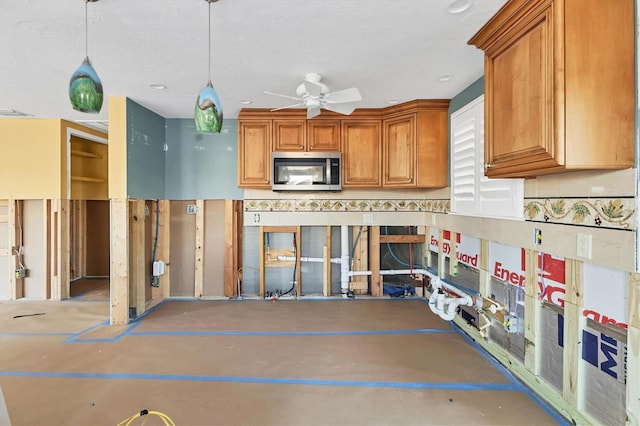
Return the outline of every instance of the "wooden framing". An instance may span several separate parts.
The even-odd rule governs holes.
[[[224,295],[227,297],[235,297],[240,296],[238,293],[238,281],[242,282],[242,237],[241,239],[243,225],[242,218],[243,215],[242,208],[243,201],[233,200],[225,200],[224,210],[225,224],[225,264]]]
[[[128,221],[129,241],[129,277],[128,284],[129,288],[128,303],[129,309],[134,308],[133,315],[127,316],[140,316],[145,310],[146,297],[145,296],[146,278],[145,269],[147,266],[145,262],[145,200],[134,199],[129,201]]]
[[[359,227],[354,226],[352,230],[352,238],[355,244],[357,238],[357,243],[354,250],[352,260],[352,267],[353,271],[367,271],[369,266],[368,252],[369,248],[369,227],[365,226]],[[362,275],[358,276],[357,275],[350,278],[350,287],[354,294],[367,294],[369,290],[368,282],[370,277]],[[358,233],[360,233],[359,239],[358,237]]]
[[[205,238],[205,228],[204,224],[205,214],[205,205],[203,200],[196,200],[196,206],[195,249],[195,265],[194,294],[196,298],[201,298],[204,294],[204,260]]]
[[[70,225],[69,210],[70,201],[66,199],[51,200],[50,207],[50,224],[49,231],[50,251],[49,249],[50,256],[51,298],[54,300],[62,300],[69,298],[69,272],[70,266],[69,262],[70,248],[69,225]]]
[[[128,199],[112,199],[110,202],[111,211],[110,212],[111,234],[110,243],[110,284],[111,288],[110,295],[110,322],[112,325],[119,324],[127,324],[129,317],[129,249],[128,228],[127,220],[128,218]]]
[[[640,381],[636,378],[640,377],[640,273],[629,273],[629,291],[628,306],[629,320],[627,332],[627,373],[626,396],[626,403],[627,425],[636,425],[640,424]]]
[[[539,362],[540,334],[538,333],[541,304],[540,300],[538,296],[539,291],[538,286],[538,262],[539,252],[532,250],[526,250],[526,257],[525,304],[524,332],[525,346],[525,352],[524,365],[528,370],[537,375],[540,369]]]
[[[157,259],[165,261],[165,273],[160,278],[160,284],[158,288],[154,288],[152,292],[153,298],[169,298],[171,289],[170,274],[170,270],[171,266],[170,261],[170,223],[171,213],[169,200],[162,200],[159,202],[160,210],[159,237],[157,253]]]
[[[369,245],[369,259],[371,275],[370,278],[370,286],[371,296],[375,297],[379,297],[383,296],[383,287],[380,272],[380,226],[370,226]]]
[[[584,318],[582,314],[583,308],[583,295],[582,262],[574,259],[566,259],[565,264],[565,273],[566,287],[564,311],[564,341],[563,364],[563,389],[562,394],[564,399],[571,405],[580,410],[582,401],[581,394],[584,384],[579,383],[580,372],[581,346],[581,331],[584,327]]]
[[[264,239],[265,233],[291,233],[295,234],[296,240],[296,250],[298,254],[295,265],[296,271],[296,294],[300,296],[302,287],[301,278],[301,226],[261,226],[260,229],[259,242],[260,246],[259,259],[260,260],[259,285],[260,297],[264,297],[265,293],[265,269],[266,265],[265,238]]]
[[[45,270],[44,277],[45,292],[47,300],[52,298],[52,258],[49,254],[49,251],[52,246],[51,218],[52,220],[51,211],[51,207],[52,203],[51,200],[42,200],[42,215],[43,219],[42,228],[45,232],[45,235],[43,241],[42,253],[45,253],[44,266]]]
[[[13,200],[8,200],[7,218],[9,239],[10,260],[9,264],[10,268],[10,277],[9,281],[10,291],[10,299],[13,300],[23,297],[23,279],[16,279],[14,271],[18,264],[18,255],[17,251],[18,247],[19,232],[18,221],[23,220],[18,217],[18,204],[21,201]]]
[[[425,243],[425,235],[415,234],[409,235],[380,235],[380,243]]]
[[[70,250],[71,254],[70,259],[70,279],[72,280],[86,276],[86,240],[87,236],[86,221],[86,200],[70,200]]]

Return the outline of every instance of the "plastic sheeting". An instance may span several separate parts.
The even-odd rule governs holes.
[[[540,343],[541,347],[539,352],[540,362],[540,374],[543,379],[561,393],[563,386],[563,348],[560,342],[559,326],[561,323],[561,314],[555,310],[561,308],[554,308],[543,302],[540,312]]]

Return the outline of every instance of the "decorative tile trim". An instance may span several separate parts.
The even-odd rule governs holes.
[[[450,200],[439,199],[437,200],[422,200],[418,199],[400,200],[373,200],[351,199],[263,199],[244,200],[244,211],[249,212],[360,212],[418,212],[449,213],[450,209]]]
[[[617,198],[588,199],[556,198],[525,199],[524,215],[526,220],[531,221],[565,224],[605,228],[632,230],[635,226],[635,209],[634,198]]]

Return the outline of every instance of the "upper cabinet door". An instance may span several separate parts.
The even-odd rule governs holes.
[[[306,151],[306,120],[274,120],[273,123],[274,139],[274,151]]]
[[[333,152],[339,152],[341,143],[341,129],[340,120],[319,120],[309,120],[307,123],[308,151]]]
[[[257,120],[253,121],[247,120],[238,122],[238,186],[248,188],[269,188],[271,180],[270,178],[271,170],[271,120]]]
[[[486,101],[486,127],[485,161],[487,168],[487,176],[500,175],[503,169],[536,162],[538,167],[556,167],[563,162],[562,153],[556,147],[553,132],[554,126],[553,101],[553,67],[554,61],[552,45],[553,36],[550,19],[550,7],[539,18],[530,22],[529,26],[519,30],[517,37],[513,35],[510,42],[488,54],[485,63]]]
[[[380,174],[381,156],[381,120],[343,120],[342,125],[342,135],[343,187],[379,187],[381,184]]]
[[[383,187],[414,187],[416,184],[415,176],[416,168],[416,117],[414,113],[403,117],[384,121],[383,156],[384,160],[383,169]]]

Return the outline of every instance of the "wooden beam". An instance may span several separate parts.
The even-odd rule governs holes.
[[[579,382],[580,373],[581,347],[581,331],[584,327],[584,318],[582,314],[583,308],[583,275],[582,271],[583,265],[581,261],[566,258],[565,263],[565,273],[566,287],[564,311],[564,340],[563,363],[563,389],[562,394],[564,399],[573,407],[580,408],[581,394],[584,384]]]
[[[425,243],[425,235],[418,235],[412,234],[414,235],[380,235],[380,243]]]
[[[237,260],[235,255],[236,251],[234,248],[237,239],[236,230],[236,226],[235,201],[227,199],[224,205],[224,215],[225,223],[224,227],[225,243],[225,256],[224,263],[225,267],[224,278],[224,295],[227,297],[233,297],[238,296],[237,291]]]
[[[79,213],[78,222],[78,249],[79,253],[78,264],[78,273],[80,277],[86,276],[87,250],[87,200],[79,200],[78,213]]]
[[[526,272],[525,289],[525,307],[524,324],[525,356],[524,363],[526,368],[534,374],[538,375],[540,368],[539,362],[540,356],[541,340],[539,331],[540,325],[540,315],[541,303],[538,295],[539,291],[538,286],[538,259],[539,253],[534,250],[526,250],[525,268]]]
[[[640,376],[640,312],[638,307],[640,306],[640,273],[629,273],[629,289],[628,306],[629,320],[627,332],[627,366],[626,403],[627,425],[636,425],[640,424],[640,381],[636,379]]]
[[[381,297],[383,294],[383,287],[380,274],[380,226],[370,226],[369,245],[369,257],[371,274],[370,281],[371,295],[375,297]]]
[[[369,228],[366,226],[352,226],[352,240],[355,247],[353,252],[352,267],[353,271],[367,271],[369,267]],[[357,275],[350,278],[350,288],[356,294],[367,294],[369,290],[368,287],[369,276]]]
[[[158,259],[165,261],[165,273],[160,278],[160,297],[164,299],[169,298],[171,293],[170,268],[171,268],[170,255],[170,221],[171,217],[170,200],[160,200],[160,217],[158,251]]]
[[[111,225],[110,252],[110,284],[111,288],[110,295],[110,322],[112,325],[119,324],[127,324],[129,319],[129,245],[127,219],[128,219],[128,199],[111,199],[110,221]]]
[[[54,300],[59,300],[60,289],[59,288],[58,261],[59,253],[58,249],[59,229],[57,225],[58,223],[58,218],[59,200],[51,199],[49,205],[49,223],[50,227],[49,240],[49,248],[47,252],[49,255],[48,263],[50,267],[50,273],[49,273],[51,285],[50,286],[50,298]]]
[[[10,294],[10,300],[15,300],[22,297],[22,280],[16,279],[15,273],[15,269],[18,265],[18,260],[17,251],[19,247],[18,236],[19,228],[18,224],[22,219],[18,217],[18,205],[19,201],[11,199],[12,200],[8,200],[8,208],[7,210],[8,222],[9,248],[11,252],[9,264],[10,270],[9,269],[10,276],[9,280]]]
[[[449,274],[452,276],[457,276],[458,271],[457,244],[459,234],[454,232],[450,232],[450,236],[451,240],[450,239],[449,268]]]
[[[196,208],[195,249],[195,279],[194,296],[197,298],[201,298],[204,294],[204,258],[205,236],[205,227],[204,223],[205,219],[205,207],[204,200],[196,200]]]
[[[438,239],[439,243],[438,258],[438,275],[441,279],[445,277],[445,270],[446,258],[444,250],[444,229],[439,229],[439,235]]]
[[[45,295],[46,299],[50,299],[52,296],[52,291],[51,287],[52,283],[52,274],[50,250],[52,246],[51,204],[51,200],[42,200],[42,213],[43,220],[42,227],[44,234],[42,252],[44,255],[44,277]]]
[[[260,228],[264,231],[262,232],[284,233],[296,233],[299,231],[299,227],[295,226],[264,226]]]
[[[59,287],[60,291],[59,295],[59,299],[62,300],[68,299],[70,295],[70,282],[69,278],[70,274],[70,266],[69,262],[70,254],[70,242],[69,229],[70,225],[69,210],[70,201],[67,199],[59,200],[59,221],[58,225],[59,229],[59,236],[58,247],[60,255],[58,259],[59,283]]]
[[[145,296],[146,285],[145,278],[145,270],[146,266],[145,259],[145,200],[134,199],[129,201],[128,221],[129,239],[129,287],[128,304],[129,308],[134,308],[136,317],[141,315],[145,310],[146,297]]]

